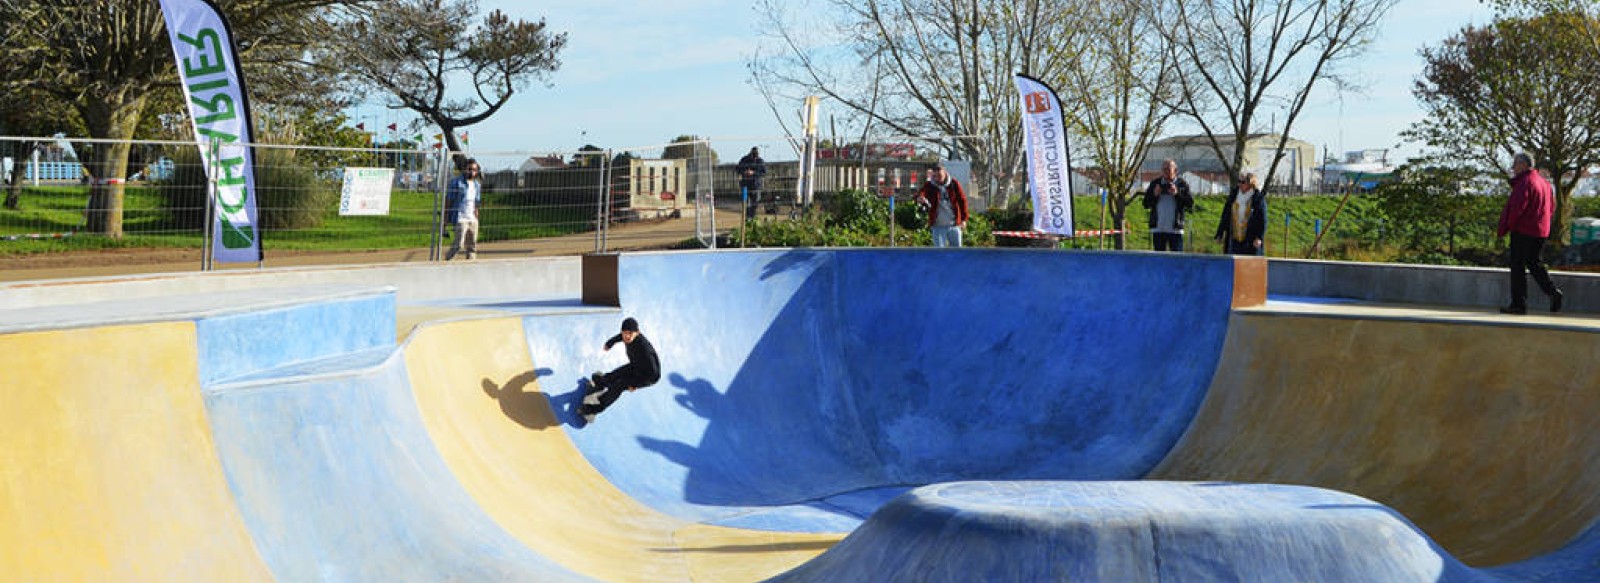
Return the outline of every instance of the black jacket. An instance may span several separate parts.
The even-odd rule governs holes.
[[[1177,229],[1184,229],[1186,213],[1194,208],[1194,201],[1188,184],[1183,178],[1179,177],[1171,182],[1176,188],[1177,206],[1176,204],[1175,225]],[[1159,198],[1159,191],[1162,185],[1166,183],[1165,178],[1158,178],[1150,182],[1142,198],[1142,204],[1149,211],[1148,226],[1151,230],[1157,228],[1158,214],[1156,210]]]
[[[1251,213],[1246,225],[1246,230],[1243,241],[1252,242],[1257,239],[1265,239],[1266,225],[1266,207],[1264,190],[1258,189],[1253,191],[1250,203],[1251,207]],[[1217,228],[1216,237],[1231,247],[1234,237],[1233,206],[1239,194],[1238,187],[1231,188]]]
[[[736,168],[740,186],[756,190],[760,190],[762,177],[766,172],[766,167],[763,159],[757,155],[748,154],[738,161]],[[750,170],[751,174],[747,176],[745,170]]]
[[[657,354],[653,346],[644,335],[640,334],[630,343],[625,344],[627,354],[630,362],[626,367],[643,386],[657,382],[660,378],[661,370]],[[606,342],[605,346],[608,350],[615,344],[623,341],[622,334],[617,334]]]

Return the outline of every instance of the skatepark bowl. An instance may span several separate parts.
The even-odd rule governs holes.
[[[1569,581],[1600,580],[1600,390],[1600,325],[1585,317],[1513,320],[1471,310],[1396,313],[1350,301],[1266,296],[1267,263],[1261,258],[998,249],[775,250],[660,253],[334,269],[295,269],[35,282],[0,287],[0,581]],[[657,385],[629,393],[587,427],[574,415],[589,373],[621,365],[625,351],[602,349],[628,315],[659,350],[664,375]]]

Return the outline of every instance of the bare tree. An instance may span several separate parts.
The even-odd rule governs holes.
[[[1278,143],[1263,182],[1270,185],[1296,120],[1318,84],[1331,83],[1342,90],[1351,86],[1339,70],[1342,64],[1360,55],[1378,29],[1381,19],[1397,0],[1148,0],[1156,26],[1177,56],[1178,72],[1165,81],[1176,83],[1176,90],[1169,102],[1180,115],[1198,124],[1234,184],[1241,176],[1247,139],[1260,124],[1260,107],[1267,102],[1282,104],[1287,111]],[[1224,151],[1219,135],[1232,137],[1232,152]]]
[[[482,122],[497,113],[517,91],[559,68],[558,52],[566,45],[566,35],[551,33],[543,19],[533,22],[513,20],[497,9],[473,24],[479,12],[477,0],[396,0],[378,5],[361,17],[340,23],[332,34],[338,39],[323,55],[326,65],[345,72],[362,85],[377,88],[393,99],[389,107],[414,111],[439,129],[450,152],[462,150],[455,130]],[[451,92],[452,87],[469,86],[470,91]]]
[[[1163,82],[1174,70],[1175,53],[1169,50],[1142,0],[1105,0],[1085,2],[1079,17],[1080,47],[1071,65],[1045,73],[1060,81],[1054,83],[1070,114],[1069,122],[1080,143],[1088,143],[1091,157],[1101,175],[1114,225],[1123,225],[1146,154],[1174,111],[1163,102],[1172,100],[1171,85]],[[1124,249],[1125,237],[1120,234],[1115,237],[1115,248]]]
[[[954,153],[971,161],[976,175],[985,178],[1009,198],[1022,164],[1020,106],[1013,74],[1047,72],[1066,65],[1070,55],[1070,29],[1066,25],[1075,3],[1065,0],[817,0],[816,4],[763,0],[756,5],[773,46],[751,63],[754,82],[769,96],[784,97],[777,88],[788,88],[798,95],[817,94],[860,116],[862,124],[871,123],[906,136],[954,136]],[[819,14],[833,21],[819,23]]]

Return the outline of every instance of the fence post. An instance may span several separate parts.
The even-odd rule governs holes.
[[[445,227],[444,220],[444,205],[443,194],[447,187],[447,158],[443,144],[434,151],[435,157],[436,178],[434,192],[434,224],[431,238],[430,261],[438,261],[442,259],[442,245]]]
[[[595,237],[595,244],[594,253],[601,253],[603,249],[602,230],[604,225],[605,199],[604,195],[606,186],[603,167],[596,166],[598,178],[596,196]],[[593,153],[583,154],[586,160],[593,160]]]
[[[895,203],[895,197],[892,193],[889,198],[889,215],[890,237],[891,248],[897,247],[896,236]]]
[[[202,151],[201,155],[206,158],[201,167],[207,170],[207,187],[203,225],[202,226],[202,240],[201,271],[211,271],[214,267],[214,252],[212,239],[216,217],[215,205],[217,182],[216,172],[209,169],[218,168],[220,163],[218,160],[221,141],[217,140],[211,140],[209,151]]]
[[[606,251],[608,240],[609,220],[611,209],[609,175],[610,163],[612,155],[611,150],[607,149],[599,153],[599,184],[597,218],[596,239],[596,253],[602,253]]]
[[[707,200],[704,206],[709,215],[710,235],[710,248],[714,249],[718,248],[718,239],[716,225],[715,188],[714,180],[715,169],[710,160],[711,147],[709,140],[702,143],[705,150],[701,151],[697,146],[696,151],[701,153],[695,157],[698,170],[697,174],[700,178],[696,183],[696,199],[699,200],[701,193],[705,194]],[[697,204],[697,218],[699,209]]]
[[[1283,241],[1283,248],[1282,255],[1285,257],[1289,257],[1289,246],[1292,218],[1292,213],[1285,211],[1285,227]]]

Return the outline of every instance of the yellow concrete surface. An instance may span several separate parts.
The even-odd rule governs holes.
[[[1150,478],[1169,480],[1216,480],[1304,484],[1346,491],[1376,500],[1404,514],[1451,553],[1474,566],[1497,565],[1557,550],[1600,516],[1600,359],[1600,332],[1459,321],[1438,322],[1322,317],[1236,311],[1213,387],[1190,430]]]
[[[473,308],[433,306],[421,306],[407,305],[398,307],[396,316],[397,332],[396,336],[397,342],[404,342],[416,328],[426,323],[434,321],[500,315],[504,312]]]
[[[566,435],[540,388],[519,317],[438,322],[415,329],[403,351],[407,367],[427,429],[454,474],[493,518],[528,547],[578,573],[607,581],[756,581],[781,573],[823,552],[842,535],[785,534],[699,525],[661,514],[626,496],[590,465]]]
[[[235,508],[210,435],[199,386],[194,326],[188,322],[0,335],[0,370],[5,377],[0,404],[0,581],[177,581],[220,582],[266,581],[271,578]]]

